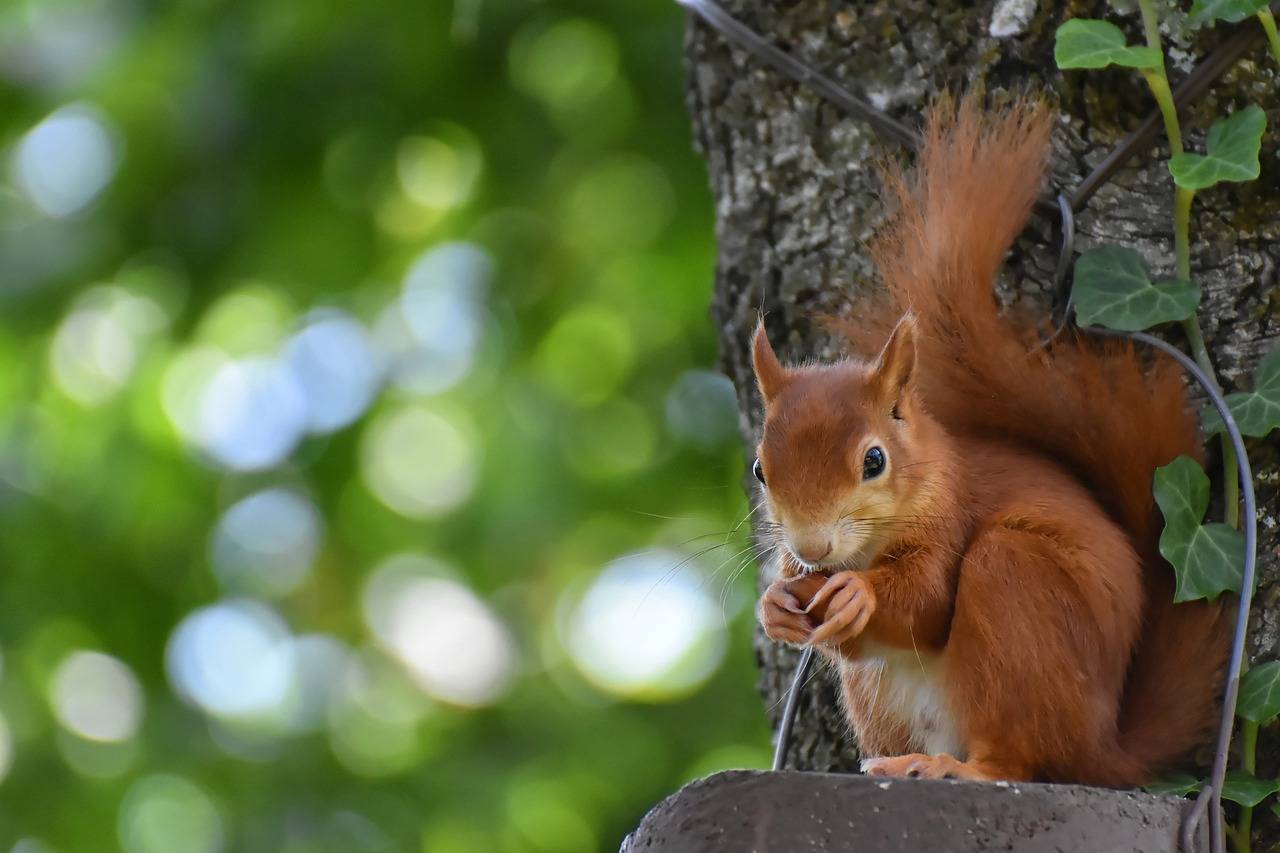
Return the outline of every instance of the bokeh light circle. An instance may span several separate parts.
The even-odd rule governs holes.
[[[614,695],[642,699],[664,699],[687,694],[712,674],[722,659],[727,640],[724,614],[703,580],[703,574],[696,562],[675,551],[656,550],[625,555],[607,565],[573,606],[565,634],[566,645],[578,669],[596,686]]]
[[[119,839],[125,853],[219,853],[224,849],[224,829],[218,810],[207,793],[190,780],[175,775],[157,774],[138,779],[128,790],[121,805],[118,822]]]
[[[201,402],[201,442],[207,452],[223,465],[233,469],[252,470],[278,465],[292,452],[306,430],[309,414],[305,393],[288,367],[274,358],[255,357],[230,361],[217,368],[204,390]]]
[[[471,496],[477,476],[478,452],[474,440],[474,427],[465,423],[461,417],[417,404],[380,413],[367,427],[361,441],[361,475],[366,486],[387,507],[409,518],[427,518],[440,516],[456,508]]]
[[[144,696],[140,682],[128,666],[114,657],[94,651],[75,651],[64,658],[53,673],[50,686],[50,700],[55,716],[66,729],[84,738],[95,741],[118,742],[130,739],[137,733],[144,714]]]
[[[410,266],[405,276],[401,295],[382,312],[375,326],[374,335],[389,365],[391,377],[397,386],[413,393],[426,395],[439,393],[457,385],[473,368],[484,333],[487,317],[484,301],[493,275],[494,262],[487,252],[474,244],[454,242],[435,246],[419,255]]]
[[[367,332],[358,321],[341,312],[323,312],[315,316],[288,341],[283,355],[307,401],[307,426],[310,431],[318,433],[332,432],[353,422],[366,410],[379,389],[380,370]]]
[[[272,487],[238,501],[224,513],[214,531],[211,544],[211,562],[222,585],[230,592],[275,596],[287,594],[297,588],[307,577],[319,551],[322,532],[322,518],[310,500],[294,491]]]
[[[506,627],[492,610],[466,586],[452,578],[432,573],[433,565],[407,556],[389,559],[372,574],[361,597],[366,622],[381,645],[400,661],[427,695],[462,706],[479,706],[494,702],[506,689],[514,669],[515,645]]]
[[[665,403],[666,422],[669,430],[682,441],[703,449],[713,449],[735,438],[738,422],[738,414],[735,389],[729,379],[722,374],[704,370],[689,370],[682,374],[668,393]]]
[[[167,318],[158,304],[149,298],[132,294],[120,287],[94,287],[82,294],[61,322],[54,334],[50,351],[50,367],[55,382],[62,391],[81,404],[90,406],[102,403],[114,396],[131,378],[150,337],[167,324]]]
[[[196,610],[184,619],[170,637],[166,650],[166,667],[170,681],[178,695],[191,704],[217,716],[234,719],[272,718],[279,714],[293,685],[293,662],[289,647],[290,637],[286,624],[274,611],[261,603],[242,599],[233,599]]]
[[[53,218],[66,218],[86,208],[108,185],[117,171],[120,157],[114,131],[99,110],[87,104],[76,103],[57,110],[29,131],[16,145],[11,163],[15,182],[42,213]]]

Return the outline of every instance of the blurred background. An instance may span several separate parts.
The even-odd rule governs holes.
[[[370,4],[248,0],[6,0],[0,10],[0,850],[16,853],[283,851],[612,851],[650,805],[685,781],[723,767],[766,765],[770,745],[749,645],[754,591],[732,388],[717,373],[708,309],[713,263],[711,202],[682,107],[682,13],[669,1],[389,0]]]

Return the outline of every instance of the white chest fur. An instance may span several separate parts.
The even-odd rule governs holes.
[[[881,719],[888,718],[900,721],[909,732],[912,750],[928,754],[947,753],[961,760],[967,757],[954,717],[946,706],[942,682],[944,675],[938,656],[884,646],[864,639],[860,661],[846,662],[842,665],[859,668],[869,688],[865,697],[873,706],[872,715]]]

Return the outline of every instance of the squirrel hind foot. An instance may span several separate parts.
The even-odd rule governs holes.
[[[990,760],[974,760],[962,761],[946,753],[931,755],[920,753],[866,759],[861,762],[861,770],[865,775],[901,778],[958,779],[973,781],[1029,781],[1029,776],[1024,771]]]

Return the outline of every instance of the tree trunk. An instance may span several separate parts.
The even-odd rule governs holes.
[[[877,193],[876,161],[905,154],[807,89],[788,80],[695,21],[687,37],[688,97],[698,148],[706,158],[717,211],[718,264],[712,314],[719,333],[722,368],[740,390],[742,432],[749,456],[758,436],[762,413],[749,365],[749,335],[763,307],[774,343],[783,359],[834,358],[841,346],[814,323],[813,315],[838,309],[861,289],[877,287],[864,247],[884,215]],[[1136,14],[1117,16],[1105,2],[1050,3],[1027,0],[857,2],[848,0],[726,0],[729,11],[785,49],[912,125],[938,91],[984,89],[990,97],[1013,91],[1044,90],[1060,109],[1052,174],[1055,189],[1070,190],[1154,106],[1139,74],[1124,70],[1058,72],[1053,63],[1053,31],[1068,16],[1110,17],[1128,31],[1132,43],[1142,36]],[[1195,280],[1204,292],[1200,319],[1225,385],[1249,388],[1254,365],[1275,346],[1280,252],[1279,73],[1261,44],[1184,114],[1188,147],[1202,151],[1204,131],[1215,118],[1253,101],[1270,113],[1261,180],[1248,185],[1225,185],[1199,194],[1193,217],[1192,251]],[[1171,204],[1174,190],[1164,162],[1169,153],[1162,138],[1155,149],[1141,152],[1077,215],[1077,250],[1114,241],[1140,250],[1155,273],[1172,274]],[[1249,657],[1256,662],[1275,657],[1280,635],[1280,587],[1277,583],[1277,443],[1271,439],[1251,444],[1260,507],[1260,579],[1252,620]],[[831,678],[822,672],[804,691],[789,766],[810,769],[855,769],[856,751],[847,737]],[[1036,220],[1005,265],[1004,296],[1038,300],[1046,309],[1056,254],[1050,221]],[[1174,84],[1222,38],[1218,30],[1186,31],[1184,14],[1162,8]],[[756,635],[765,705],[775,727],[797,655]],[[1280,831],[1269,811],[1255,820],[1261,849],[1280,849]],[[1258,772],[1275,774],[1274,745],[1265,738]]]

